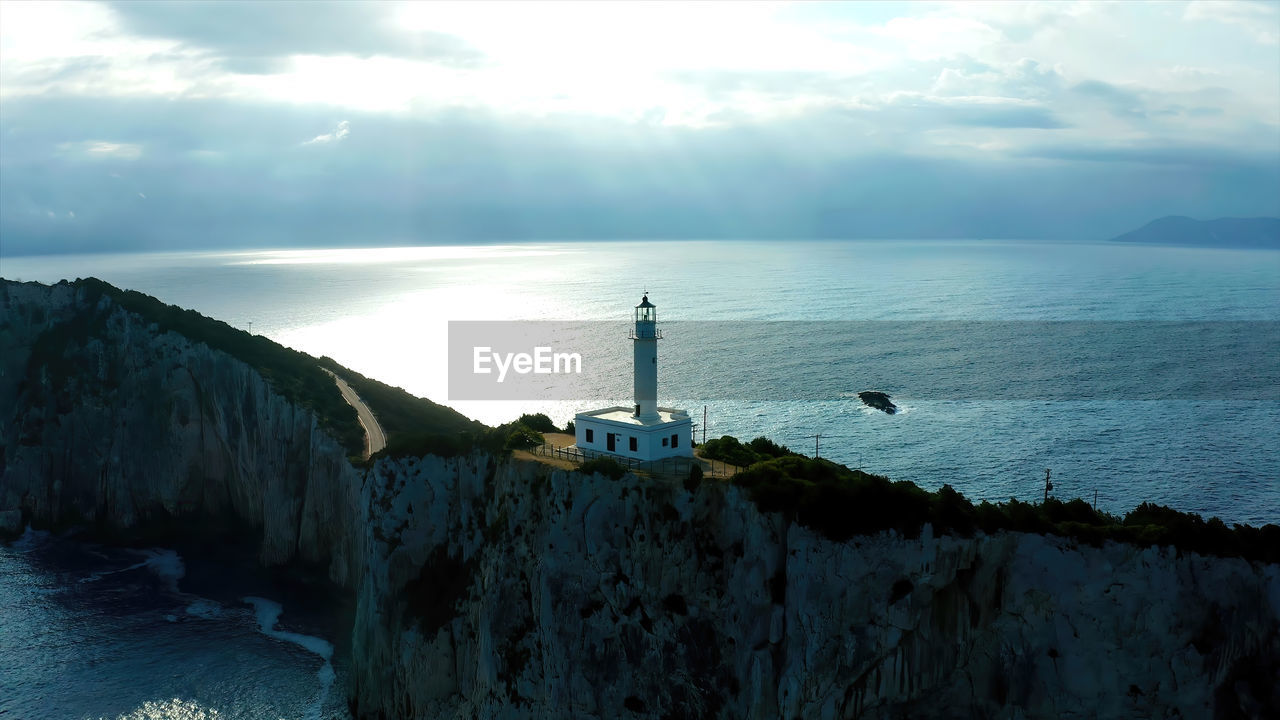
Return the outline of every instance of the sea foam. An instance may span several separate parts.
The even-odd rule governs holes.
[[[324,662],[317,672],[317,677],[320,683],[320,690],[315,702],[308,709],[304,717],[310,720],[320,720],[323,707],[335,680],[336,674],[331,662],[334,650],[332,644],[322,638],[275,629],[283,609],[282,604],[265,598],[249,596],[241,600],[254,607],[259,629],[266,636],[294,644],[322,658]]]

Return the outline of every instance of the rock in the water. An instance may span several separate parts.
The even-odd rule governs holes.
[[[24,524],[20,510],[9,510],[5,511],[0,511],[0,540],[15,538],[21,534],[23,529]]]
[[[863,391],[858,393],[858,396],[863,403],[868,406],[882,411],[888,414],[895,414],[897,411],[897,406],[890,400],[890,396],[886,393],[879,391]]]

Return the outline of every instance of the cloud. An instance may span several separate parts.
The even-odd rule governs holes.
[[[359,57],[386,56],[408,58],[454,67],[475,67],[485,64],[484,54],[460,37],[443,32],[407,30],[397,24],[389,4],[330,0],[303,5],[287,2],[252,3],[248,2],[192,1],[173,2],[151,0],[116,2],[110,4],[128,31],[144,36],[174,40],[216,53],[230,71],[253,74],[278,72],[286,67],[284,60],[290,55],[351,55]]]
[[[81,247],[109,238],[141,247],[168,247],[177,236],[195,245],[386,242],[578,237],[721,237],[1113,234],[1158,215],[1263,215],[1280,213],[1280,69],[1253,36],[1275,9],[1190,7],[1139,4],[638,4],[486,5],[239,2],[211,4],[129,3],[76,5],[10,3],[0,26],[0,226],[6,247]]]
[[[1064,80],[1058,68],[1045,65],[1033,59],[1024,57],[1010,63],[993,64],[981,63],[968,56],[961,56],[944,60],[930,91],[938,95],[1007,97],[1025,100],[1050,101],[1057,96],[1064,84]]]
[[[1103,144],[1063,143],[1028,146],[1015,151],[1018,156],[1070,161],[1075,162],[1133,164],[1157,166],[1182,166],[1190,168],[1222,168],[1251,166],[1257,164],[1273,163],[1280,167],[1280,153],[1269,153],[1260,158],[1250,153],[1235,152],[1221,147],[1198,145],[1170,145],[1146,142],[1126,144],[1113,143]]]
[[[1257,42],[1267,45],[1280,45],[1280,8],[1273,2],[1250,2],[1242,0],[1214,0],[1210,3],[1203,0],[1194,0],[1186,5],[1183,15],[1184,21],[1192,22],[1211,21],[1240,27],[1246,30]]]
[[[142,154],[142,148],[141,144],[103,141],[97,140],[74,142],[64,142],[58,145],[59,150],[65,153],[93,159],[108,159],[137,160]]]
[[[1097,80],[1088,80],[1075,85],[1070,89],[1075,94],[1100,100],[1107,105],[1114,114],[1123,116],[1146,117],[1145,104],[1138,93],[1121,87]]]
[[[922,115],[921,122],[942,125],[952,125],[993,128],[1015,128],[1056,129],[1068,127],[1067,123],[1058,118],[1051,110],[1036,103],[1009,98],[973,97],[932,97],[915,93],[897,93],[886,106],[892,110],[905,110]]]
[[[1280,214],[1280,162],[1275,154],[1253,157],[1212,147],[1105,147],[1072,137],[1022,150],[956,152],[944,157],[904,152],[852,132],[868,113],[822,112],[752,124],[699,129],[555,118],[515,120],[474,112],[431,118],[354,114],[344,121],[362,129],[341,139],[346,153],[299,152],[296,138],[330,119],[326,110],[218,101],[196,102],[24,99],[0,116],[0,231],[7,253],[101,247],[102,238],[127,238],[130,249],[461,242],[492,240],[666,237],[1107,237],[1158,216],[1180,213],[1211,216]],[[127,184],[58,147],[91,126],[120,143],[150,137],[146,152],[130,163]],[[1014,112],[1019,106],[963,101],[945,112]],[[908,137],[920,133],[909,121],[923,110],[887,107]],[[76,222],[48,222],[45,210],[75,208]],[[139,188],[163,188],[163,200],[145,200]],[[222,160],[211,164],[190,151],[215,150]],[[1008,129],[988,127],[994,138],[1007,138]],[[17,126],[39,128],[39,133],[10,133]],[[1049,130],[1053,138],[1074,129]]]
[[[663,73],[663,77],[673,82],[697,88],[713,99],[725,99],[735,94],[746,93],[792,97],[807,95],[834,96],[846,96],[853,90],[866,87],[866,82],[861,78],[843,73],[801,70],[759,70],[703,69],[699,70],[674,70]]]
[[[350,133],[350,123],[344,119],[338,123],[334,131],[324,134],[319,135],[310,140],[303,142],[302,145],[328,144],[338,142],[346,138]]]

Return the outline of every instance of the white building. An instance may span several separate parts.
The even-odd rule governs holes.
[[[657,406],[657,342],[662,336],[657,327],[656,305],[651,304],[646,294],[635,310],[635,327],[630,336],[633,342],[634,358],[634,403],[633,407],[617,406],[577,413],[575,420],[577,448],[592,453],[605,453],[643,461],[692,456],[692,423],[687,411]]]

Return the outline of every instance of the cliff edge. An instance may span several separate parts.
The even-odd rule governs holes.
[[[1265,717],[1280,707],[1280,564],[1108,541],[1090,545],[1063,537],[1008,531],[937,536],[931,524],[906,535],[893,529],[833,540],[788,512],[765,512],[740,485],[569,472],[467,443],[427,443],[439,452],[385,452],[359,464],[312,400],[291,399],[255,366],[138,314],[92,285],[2,283],[0,295],[0,509],[45,526],[87,525],[107,533],[154,526],[179,534],[198,523],[239,522],[261,535],[260,559],[268,566],[297,560],[319,567],[355,598],[348,695],[358,717],[815,718]]]

